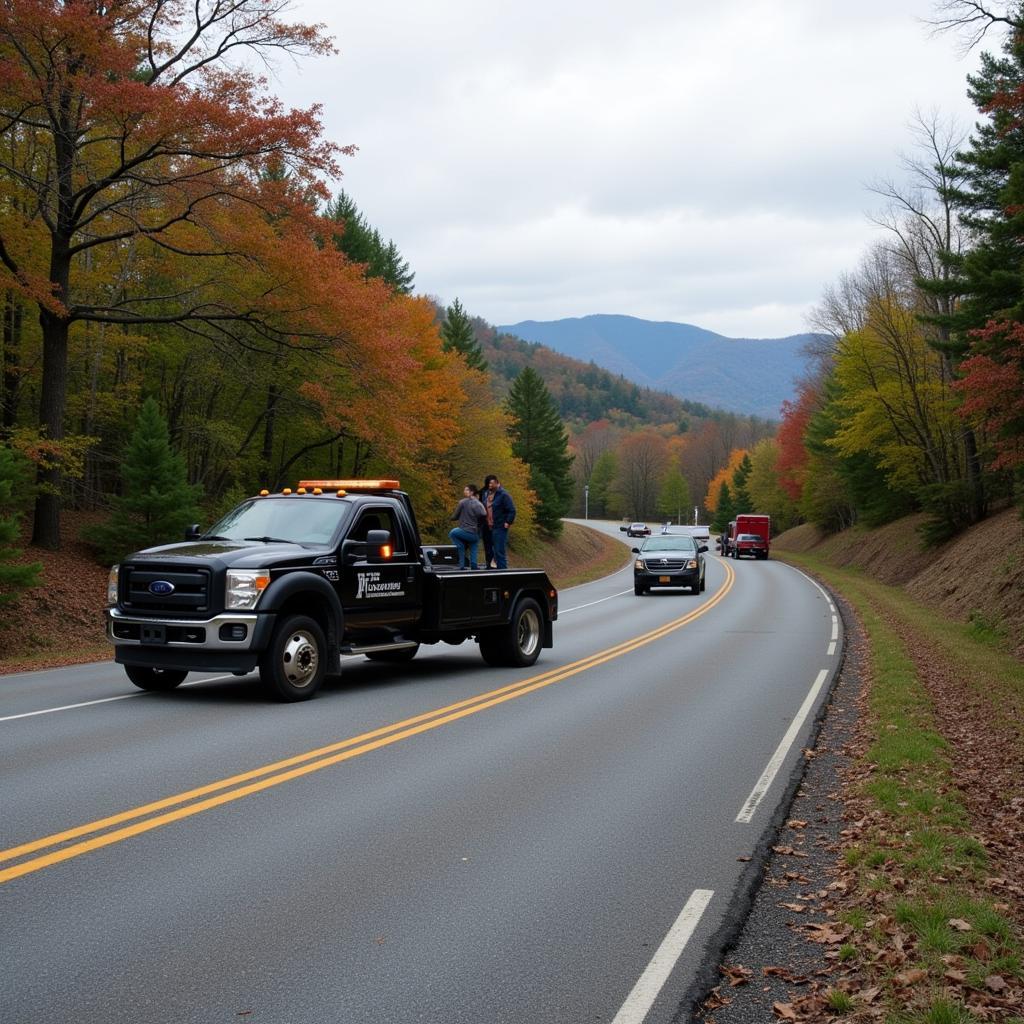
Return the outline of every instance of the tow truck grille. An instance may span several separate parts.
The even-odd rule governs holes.
[[[121,579],[121,604],[124,609],[139,612],[165,612],[182,614],[208,612],[210,606],[211,573],[208,569],[185,567],[147,567],[126,566]]]

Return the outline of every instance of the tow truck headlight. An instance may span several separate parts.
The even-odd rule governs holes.
[[[110,570],[108,578],[107,591],[107,605],[113,607],[118,603],[119,565],[114,565]]]
[[[262,593],[270,583],[270,570],[228,570],[226,576],[225,609],[230,610],[247,610],[255,607]]]

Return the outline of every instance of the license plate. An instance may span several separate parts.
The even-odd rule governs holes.
[[[671,583],[671,576],[659,576],[659,582],[664,584]]]

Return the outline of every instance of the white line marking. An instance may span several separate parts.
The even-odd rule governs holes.
[[[835,616],[833,616],[832,621],[832,629],[831,633],[830,640],[835,641],[838,639],[838,618]]]
[[[632,590],[624,590],[600,599],[578,606],[571,608],[563,609],[559,608],[559,617],[565,614],[601,603],[610,599],[627,594],[632,593]]]
[[[811,709],[829,673],[827,669],[823,669],[819,673],[797,714],[744,805],[735,819],[736,823],[749,823],[761,801],[770,787],[798,733]]]
[[[645,1019],[660,991],[686,946],[710,901],[714,894],[712,890],[697,889],[692,894],[652,959],[621,1007],[611,1024],[640,1024]]]
[[[827,654],[831,657],[835,655],[837,645],[837,641],[832,641],[829,645]]]
[[[4,717],[0,717],[0,722],[4,722],[57,712],[92,706],[105,703],[140,697],[148,695],[146,691],[140,691],[111,697],[68,705],[48,708]],[[182,684],[182,688],[203,683],[233,679],[234,675],[224,675],[196,680]]]

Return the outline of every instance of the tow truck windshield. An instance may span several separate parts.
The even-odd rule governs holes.
[[[283,542],[300,544],[327,545],[349,512],[351,506],[345,501],[334,498],[324,499],[303,496],[289,497],[277,497],[267,496],[243,502],[210,528],[202,538],[235,541]]]

